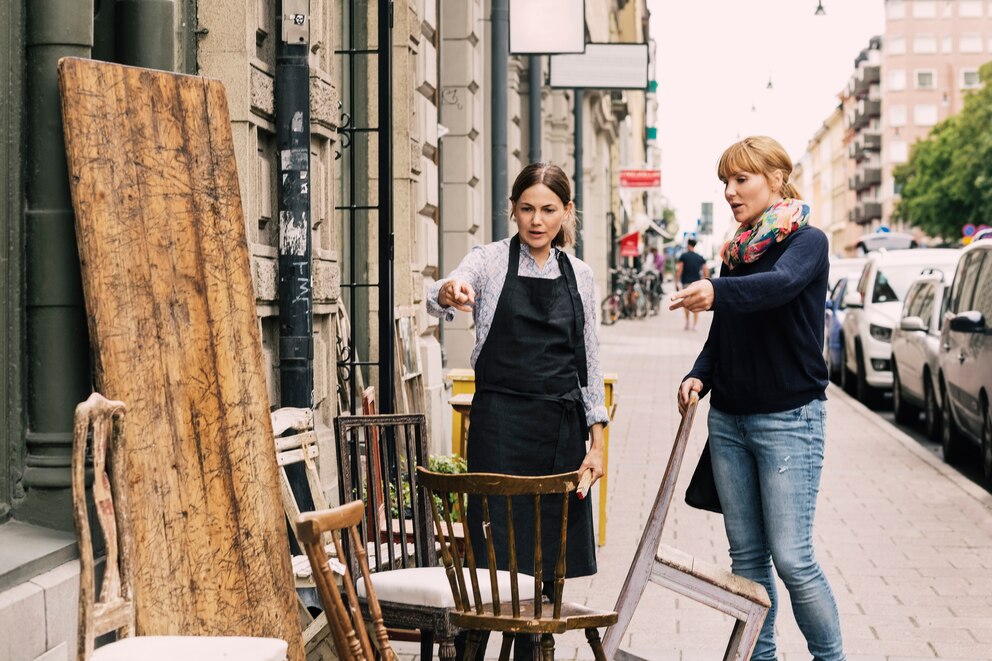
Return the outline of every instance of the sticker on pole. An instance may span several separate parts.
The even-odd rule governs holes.
[[[661,189],[661,171],[657,169],[621,169],[619,173],[620,188],[641,189]]]

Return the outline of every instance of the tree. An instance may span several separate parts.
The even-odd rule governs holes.
[[[988,224],[992,216],[992,84],[992,62],[980,68],[981,88],[966,94],[962,112],[936,125],[927,138],[918,142],[911,148],[910,160],[894,169],[895,182],[901,187],[901,197],[894,211],[895,217],[906,221],[931,235],[952,238],[958,237],[965,223]]]

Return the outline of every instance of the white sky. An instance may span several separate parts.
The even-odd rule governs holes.
[[[808,141],[837,104],[837,95],[852,74],[854,60],[872,37],[884,32],[884,0],[823,0],[826,16],[813,16],[818,0],[648,0],[651,36],[657,43],[658,135],[662,153],[662,191],[676,209],[682,229],[694,229],[702,201],[714,201],[715,235],[733,223],[714,169],[723,150],[736,140],[753,134],[768,134],[781,142],[796,162],[801,158]],[[771,75],[773,90],[765,89]]]

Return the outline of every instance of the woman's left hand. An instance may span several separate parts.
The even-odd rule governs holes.
[[[711,309],[714,301],[714,291],[712,283],[709,279],[704,279],[692,283],[686,286],[671,297],[672,304],[669,309],[673,310],[684,308],[692,312],[697,312],[706,311]]]

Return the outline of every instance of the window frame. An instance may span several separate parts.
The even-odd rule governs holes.
[[[913,36],[912,43],[912,53],[917,54],[934,54],[938,53],[938,40],[936,35],[931,33],[925,33],[923,34],[918,34]],[[932,49],[922,49],[917,45],[926,40],[931,40],[933,45]]]
[[[977,89],[981,87],[981,82],[978,69],[974,68],[961,68],[959,75],[959,79],[960,89],[966,90],[973,89]],[[965,78],[967,74],[974,74],[976,78],[976,83],[973,85],[966,84]]]
[[[933,19],[938,17],[938,7],[935,0],[914,0],[913,2],[909,3],[912,9],[911,12],[913,18],[928,19]],[[932,12],[928,13],[922,11],[922,7],[932,7]]]
[[[892,69],[888,74],[887,79],[888,91],[902,91],[906,90],[908,83],[908,77],[905,69]],[[896,80],[901,80],[899,85],[894,84]]]
[[[922,103],[913,105],[913,113],[912,122],[914,126],[927,127],[931,127],[935,125],[939,122],[939,107],[935,104]],[[918,113],[923,109],[928,109],[933,108],[933,121],[930,123],[926,123],[918,118]]]
[[[937,70],[934,68],[919,68],[914,70],[913,77],[914,89],[921,90],[933,90],[937,88]],[[925,87],[920,84],[920,74],[929,74],[931,77],[931,84]]]
[[[985,52],[985,37],[980,33],[963,33],[958,36],[958,52],[965,54],[979,54]],[[965,47],[965,39],[976,39],[978,45],[977,49],[969,49]]]

